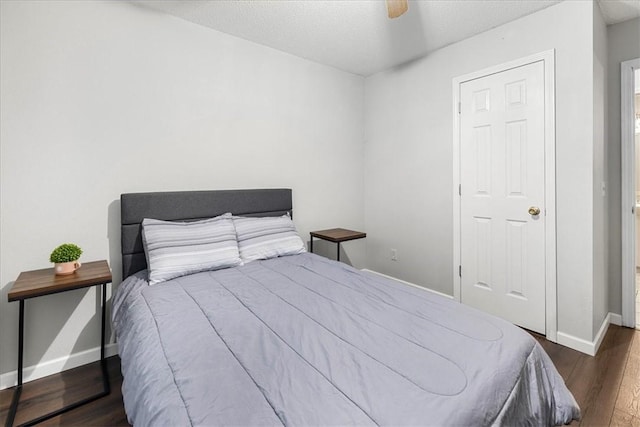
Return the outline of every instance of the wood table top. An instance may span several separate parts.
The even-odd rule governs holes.
[[[56,275],[53,268],[21,272],[8,294],[8,302],[22,300],[35,297],[76,289],[109,283],[112,282],[112,273],[106,260],[101,260],[92,262],[83,263],[81,267],[72,274],[66,275]]]
[[[366,233],[357,231],[340,228],[335,228],[331,229],[310,232],[311,236],[337,243],[366,237]]]

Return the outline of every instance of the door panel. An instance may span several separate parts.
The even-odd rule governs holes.
[[[544,109],[544,64],[540,61],[462,83],[460,87],[461,108],[460,112],[461,252],[462,275],[461,284],[461,302],[502,317],[511,322],[541,333],[545,334],[545,232]],[[530,215],[529,207],[538,207],[542,212],[538,215]]]

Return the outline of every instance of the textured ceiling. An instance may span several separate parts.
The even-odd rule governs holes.
[[[399,18],[391,20],[387,17],[386,6],[384,0],[132,0],[135,4],[161,11],[204,26],[349,72],[366,76],[419,57],[437,49],[555,4],[557,0],[409,0],[409,11]],[[630,13],[640,13],[640,0],[627,1],[599,0],[608,23],[628,19]]]
[[[635,18],[640,17],[640,0],[598,0],[602,13],[607,24],[613,24]]]

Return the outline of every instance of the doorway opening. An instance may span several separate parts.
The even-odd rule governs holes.
[[[639,328],[640,324],[640,257],[640,58],[621,62],[621,203],[622,243],[622,326]]]
[[[635,222],[636,226],[635,247],[635,265],[636,269],[635,280],[635,325],[636,329],[640,329],[640,69],[634,69],[634,134],[635,162],[634,166],[635,174]]]

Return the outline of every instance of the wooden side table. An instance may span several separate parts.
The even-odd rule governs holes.
[[[310,232],[310,252],[313,253],[313,238],[315,237],[324,240],[337,243],[337,261],[340,261],[340,243],[351,240],[366,238],[366,234],[367,233],[340,228],[333,228],[335,229],[330,229]]]
[[[103,391],[99,393],[81,400],[22,424],[27,426],[36,424],[110,394],[110,386],[105,357],[105,349],[106,285],[112,282],[112,274],[106,260],[92,262],[84,263],[80,269],[76,270],[73,274],[62,276],[56,276],[53,268],[22,272],[8,293],[8,301],[19,301],[19,337],[18,360],[18,382],[14,392],[12,401],[6,422],[6,426],[12,426],[15,418],[22,390],[23,378],[24,311],[25,300],[31,298],[77,289],[101,285],[102,289],[101,358],[101,364],[103,383]]]

